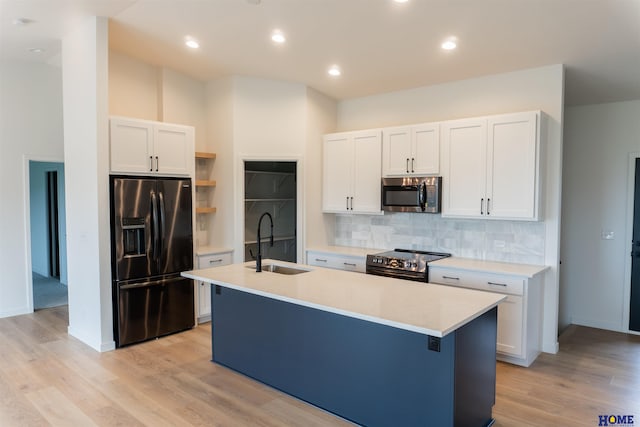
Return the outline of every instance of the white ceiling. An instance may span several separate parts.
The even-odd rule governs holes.
[[[279,79],[303,83],[337,99],[344,99],[560,63],[566,64],[566,104],[573,105],[640,99],[640,0],[414,0],[401,4],[385,0],[0,0],[0,60],[31,60],[53,62],[59,57],[60,39],[79,22],[93,15],[110,17],[110,47],[153,64],[169,67],[205,81],[232,74]],[[442,51],[438,46],[448,35],[457,37],[460,47],[452,52]],[[275,27],[281,29],[289,40],[283,45],[275,45],[268,36]],[[199,40],[202,47],[196,51],[188,50],[183,43],[187,34]],[[335,63],[340,65],[344,75],[338,78],[327,76],[326,69]],[[34,21],[25,25],[14,25],[16,17]],[[31,53],[28,48],[46,48],[44,53]]]

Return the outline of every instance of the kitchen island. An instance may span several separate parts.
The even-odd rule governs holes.
[[[491,412],[495,396],[496,320],[497,304],[504,299],[502,295],[300,265],[265,260],[264,265],[275,264],[286,267],[282,272],[300,274],[284,274],[267,271],[256,273],[254,262],[186,272],[183,276],[212,284],[212,348],[214,361],[356,423],[370,426],[402,425],[487,426],[493,422]]]

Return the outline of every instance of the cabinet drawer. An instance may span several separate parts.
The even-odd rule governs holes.
[[[524,287],[524,279],[519,277],[506,275],[478,272],[471,272],[460,270],[437,267],[429,267],[429,282],[434,283],[464,287],[481,290],[516,295],[522,295]]]
[[[200,269],[214,267],[231,264],[231,253],[222,253],[220,254],[214,254],[208,255],[198,256],[198,268]]]
[[[307,264],[314,266],[318,266],[349,271],[354,271],[364,273],[365,271],[365,267],[366,257],[350,256],[335,254],[330,254],[308,251],[307,254]]]

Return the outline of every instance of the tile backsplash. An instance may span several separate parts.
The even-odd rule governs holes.
[[[439,215],[414,213],[388,213],[384,215],[357,215],[335,214],[335,245],[382,249],[400,248],[425,250],[451,253],[456,256],[484,260],[544,265],[545,231],[545,222],[484,220],[478,219],[459,219],[443,218]]]

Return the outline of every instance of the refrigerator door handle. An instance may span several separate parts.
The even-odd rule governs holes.
[[[175,277],[157,280],[150,280],[142,282],[134,283],[122,284],[118,285],[118,289],[123,290],[141,288],[157,286],[168,285],[186,280],[181,276],[177,276]]]
[[[152,226],[152,234],[153,238],[152,257],[157,260],[159,253],[159,224],[158,213],[157,198],[155,192],[151,190],[151,204]]]
[[[159,246],[158,257],[160,258],[165,249],[164,246],[164,236],[166,235],[165,230],[166,225],[165,224],[165,210],[164,195],[162,191],[158,191],[158,196],[159,223],[160,227],[158,230],[158,240]]]

